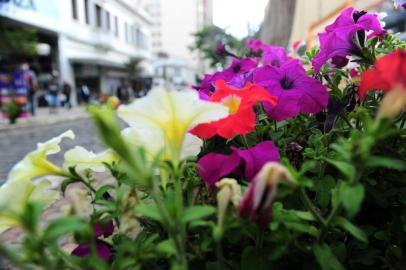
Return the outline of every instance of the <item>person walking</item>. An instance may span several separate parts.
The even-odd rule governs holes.
[[[122,85],[118,86],[116,93],[116,95],[122,104],[127,104],[129,100],[130,95],[129,92],[128,88],[126,84],[120,84]]]
[[[52,78],[49,83],[48,86],[48,98],[49,112],[50,114],[57,113],[58,113],[59,101],[59,95],[60,89],[58,81],[56,76],[52,76]]]
[[[72,107],[70,99],[71,95],[71,89],[72,89],[69,83],[68,82],[64,81],[62,92],[65,97],[64,107],[65,106],[67,106],[68,109],[71,109]]]
[[[86,84],[82,84],[80,87],[80,91],[81,99],[86,105],[89,104],[90,100],[90,95],[91,95],[89,87]]]
[[[13,76],[13,80],[12,84],[14,89],[13,100],[20,108],[21,109],[21,113],[20,117],[24,117],[24,118],[28,116],[28,112],[27,111],[28,107],[27,103],[28,93],[27,68],[26,63],[21,63],[18,68],[14,71]]]
[[[22,67],[24,71],[24,79],[27,86],[27,104],[29,108],[29,110],[32,116],[36,115],[35,114],[36,102],[36,93],[38,89],[38,81],[36,75],[34,71],[30,69],[30,67],[28,63],[23,63]]]

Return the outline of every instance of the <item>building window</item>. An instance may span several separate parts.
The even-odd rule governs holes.
[[[127,22],[125,22],[125,39],[126,43],[129,43],[129,27]]]
[[[97,27],[101,28],[102,26],[102,8],[98,5],[97,4],[95,5],[96,9],[96,23]]]
[[[119,35],[119,27],[118,18],[116,15],[114,18],[114,24],[115,28],[114,33],[117,38]]]
[[[143,34],[139,28],[137,26],[136,33],[136,44],[137,48],[143,48]]]
[[[106,26],[108,31],[112,30],[111,29],[110,14],[107,10],[106,13]]]
[[[135,25],[131,26],[131,39],[130,39],[132,44],[135,45],[136,45],[136,31],[134,26]]]
[[[84,4],[85,16],[85,20],[86,24],[90,24],[89,6],[88,0],[84,0]]]
[[[78,19],[77,4],[76,0],[71,0],[72,8],[72,15],[73,19],[77,20]]]

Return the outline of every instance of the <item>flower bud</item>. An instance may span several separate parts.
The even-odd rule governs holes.
[[[118,97],[114,96],[110,96],[107,100],[107,102],[106,102],[109,107],[113,109],[117,109],[120,104],[120,99],[119,101]]]
[[[235,206],[233,207],[238,207],[241,197],[241,189],[236,180],[234,179],[229,178],[225,178],[215,184],[219,188],[219,192],[217,193],[218,211],[218,225],[221,227],[223,223],[225,213],[230,202]]]
[[[242,217],[247,217],[251,222],[256,223],[259,227],[263,227],[270,222],[272,215],[272,203],[276,194],[278,183],[282,181],[293,183],[294,179],[286,168],[281,164],[273,162],[267,162],[262,168],[258,174],[254,178],[250,185],[244,194],[239,209],[239,215]]]

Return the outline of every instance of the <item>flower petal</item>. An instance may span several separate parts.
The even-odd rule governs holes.
[[[109,149],[102,152],[98,154],[93,153],[80,146],[77,146],[72,149],[67,151],[64,156],[64,167],[67,168],[75,166],[77,170],[81,171],[86,169],[90,169],[96,172],[103,172],[106,170],[106,166],[103,163],[111,164],[118,161],[119,157],[115,153],[113,150]]]
[[[279,152],[276,146],[270,141],[267,141],[260,143],[255,146],[250,148],[246,150],[242,150],[234,147],[232,149],[244,160],[245,166],[245,177],[250,180],[260,171],[264,164],[268,162],[279,162],[280,160]]]
[[[49,155],[58,153],[61,149],[59,145],[64,138],[74,139],[75,135],[70,129],[62,134],[46,142],[37,144],[37,149],[31,152],[13,167],[9,174],[8,179],[13,181],[16,180],[29,180],[34,177],[43,175],[57,173],[60,169],[45,159]]]
[[[238,154],[226,155],[214,153],[210,153],[199,159],[197,165],[197,169],[200,176],[209,186],[214,186],[216,182],[236,169],[240,163],[240,158]]]
[[[28,202],[34,202],[41,203],[46,208],[50,206],[53,202],[59,198],[59,193],[56,191],[51,189],[51,184],[49,181],[45,180],[35,183],[31,181],[23,180],[19,181],[8,181],[0,187],[0,233],[9,228],[21,226],[15,216],[16,215],[22,214]]]

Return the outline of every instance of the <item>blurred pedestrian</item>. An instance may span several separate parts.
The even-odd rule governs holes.
[[[72,107],[70,99],[71,95],[71,87],[69,83],[65,81],[64,80],[62,92],[65,97],[64,106],[65,107],[66,105],[68,109],[72,109],[70,108]]]
[[[3,109],[6,103],[7,104],[10,100],[12,88],[11,78],[10,78],[9,74],[6,73],[5,70],[0,70],[0,108]]]
[[[127,104],[129,100],[130,95],[129,90],[126,84],[122,84],[117,88],[117,92],[116,95],[122,104]]]
[[[30,67],[28,63],[23,63],[22,67],[24,71],[24,79],[26,83],[27,87],[27,96],[28,100],[27,104],[29,108],[30,113],[34,116],[35,115],[36,101],[36,93],[39,87],[38,86],[38,82],[37,77],[34,71],[30,69]]]
[[[20,106],[22,112],[20,116],[25,117],[28,115],[27,110],[27,103],[28,91],[29,85],[28,87],[27,72],[27,67],[26,63],[21,63],[19,67],[14,71],[13,76],[13,82],[14,92],[15,90],[13,101],[19,106]]]
[[[89,104],[90,100],[90,96],[91,96],[90,90],[87,85],[83,84],[80,87],[80,93],[81,99],[85,104]]]
[[[58,81],[56,76],[52,76],[52,78],[49,83],[48,86],[48,97],[49,113],[57,113],[58,111],[58,107],[60,106],[59,101],[59,95],[60,89]]]

